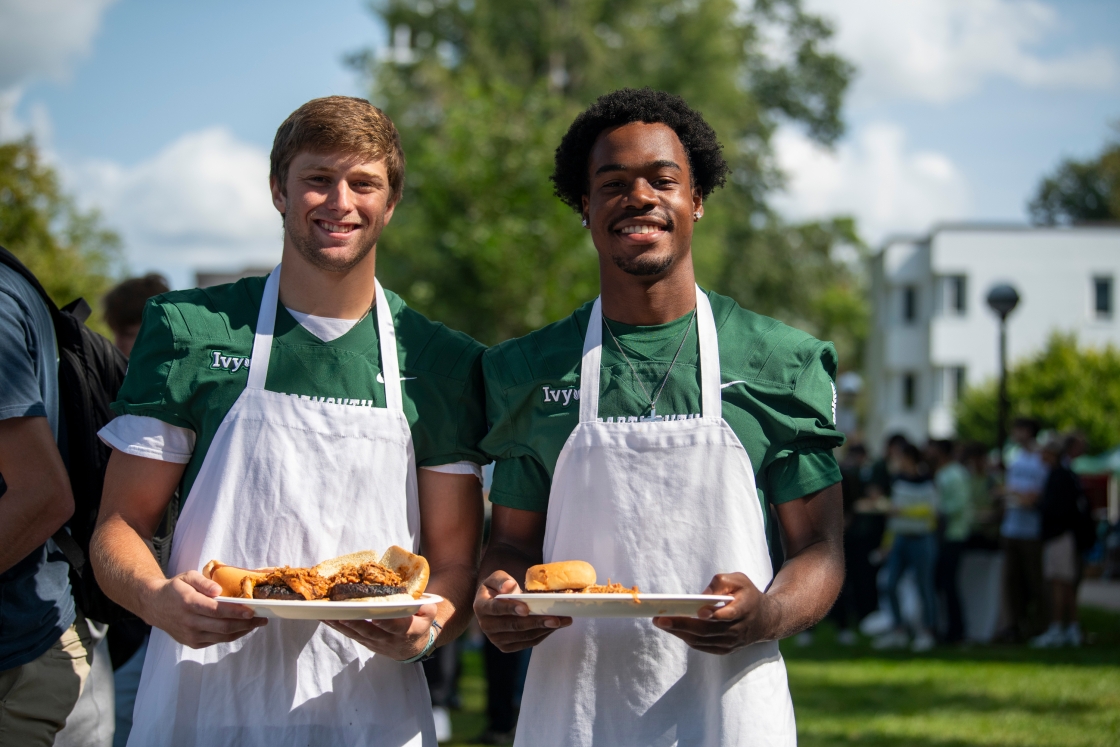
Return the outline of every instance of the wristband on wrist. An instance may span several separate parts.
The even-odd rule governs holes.
[[[435,646],[438,635],[442,630],[442,626],[437,622],[433,621],[429,630],[429,638],[427,643],[423,650],[416,655],[406,660],[402,660],[401,663],[413,663],[425,661],[434,654]]]

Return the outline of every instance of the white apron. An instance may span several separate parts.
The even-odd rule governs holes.
[[[384,550],[393,543],[417,551],[420,526],[413,448],[409,426],[403,411],[395,332],[389,307],[379,283],[376,287],[376,310],[387,409],[320,402],[264,390],[278,303],[279,265],[265,283],[246,387],[219,427],[175,529],[170,573],[199,570],[211,559],[250,568],[274,565],[310,566],[328,558],[363,549]],[[162,630],[153,629],[136,701],[130,747],[157,745],[266,747],[379,745],[436,747],[429,694],[420,664],[404,664],[376,654],[319,622],[274,620],[235,642],[194,650],[177,643]]]
[[[598,419],[602,330],[601,301],[594,303],[585,340],[580,386],[580,420],[558,458],[550,495],[543,552],[544,562],[582,558],[592,563],[601,577],[660,593],[699,593],[718,572],[744,572],[761,591],[767,589],[773,575],[750,457],[722,416],[718,341],[709,299],[697,287],[697,317],[702,383],[702,417],[617,424]],[[622,747],[727,747],[743,745],[796,745],[794,716],[783,661],[776,642],[758,643],[723,657],[699,652],[645,619],[576,619],[569,628],[558,630],[533,650],[515,742],[520,747],[547,745]]]

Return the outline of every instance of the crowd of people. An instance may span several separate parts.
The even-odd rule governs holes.
[[[1002,459],[982,444],[931,439],[922,449],[898,433],[887,439],[882,459],[872,461],[862,443],[851,444],[841,462],[845,511],[845,552],[848,572],[843,591],[831,614],[843,643],[856,642],[856,625],[884,606],[889,629],[864,626],[876,634],[872,645],[881,649],[911,647],[915,652],[966,641],[968,606],[962,599],[962,557],[969,549],[1000,558],[1001,600],[994,641],[1045,647],[1081,645],[1083,639],[1077,617],[1076,601],[1084,554],[1096,539],[1088,501],[1070,461],[1085,453],[1085,438],[1079,433],[1053,434],[1040,445],[1038,421],[1021,417],[1012,423],[1011,442]],[[905,615],[899,587],[910,572],[920,609],[917,614]]]

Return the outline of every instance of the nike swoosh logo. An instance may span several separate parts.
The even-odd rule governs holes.
[[[380,371],[376,376],[377,383],[385,384],[384,379]],[[401,376],[400,379],[403,380],[414,380],[418,377],[413,377]]]
[[[725,384],[721,384],[721,390],[737,384],[742,384],[749,383],[745,380],[738,380],[730,382]]]

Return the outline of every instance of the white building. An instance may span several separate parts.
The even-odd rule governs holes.
[[[872,324],[867,352],[868,408],[865,435],[869,447],[877,451],[887,435],[900,431],[921,444],[927,438],[952,437],[955,428],[953,408],[961,388],[998,377],[998,317],[987,307],[986,296],[995,284],[1010,283],[1022,299],[1008,320],[1008,363],[1036,354],[1054,331],[1075,332],[1082,346],[1120,345],[1120,323],[1116,310],[1116,284],[1120,276],[1120,227],[1050,228],[960,224],[937,226],[927,237],[889,239],[872,263]]]

